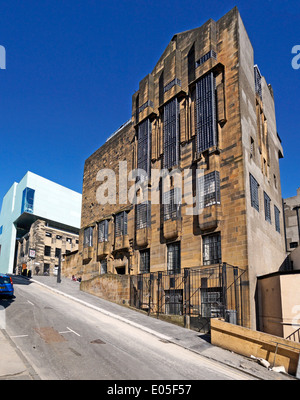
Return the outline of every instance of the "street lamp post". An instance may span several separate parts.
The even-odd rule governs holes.
[[[61,283],[61,253],[60,251],[59,260],[57,275],[57,283]]]

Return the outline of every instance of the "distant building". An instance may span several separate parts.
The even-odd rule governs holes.
[[[290,252],[292,251],[300,245],[300,187],[297,190],[297,195],[295,196],[284,199],[285,228],[286,232],[286,241],[287,251]]]
[[[204,317],[215,316],[225,310],[237,312],[239,323],[249,327],[256,327],[256,297],[257,277],[277,271],[286,257],[279,163],[279,159],[283,157],[282,145],[277,132],[273,91],[255,63],[253,49],[238,10],[235,8],[217,21],[211,19],[200,27],[174,35],[152,71],[140,81],[139,88],[132,97],[132,118],[108,139],[106,143],[86,160],[84,169],[82,214],[77,263],[77,270],[84,280],[103,274],[126,275],[139,275],[137,281],[131,280],[131,291],[137,304],[171,314],[190,313]],[[140,204],[133,204],[129,199],[130,190],[138,181],[147,183],[148,199]],[[156,187],[152,180],[155,170],[165,170],[172,176],[168,190],[164,189],[162,178]],[[234,286],[240,276],[245,280],[240,286],[240,300],[230,304],[228,288]],[[187,297],[190,270],[197,269],[199,279],[193,296]],[[105,183],[100,171],[113,170],[107,192],[111,195],[105,203]],[[126,179],[133,168],[145,170],[146,177]],[[178,176],[181,183],[186,182],[185,195],[180,191],[177,180]],[[64,266],[74,273],[75,268],[71,258]],[[234,266],[234,277],[225,282],[232,270],[223,264]],[[148,303],[156,297],[156,305]],[[193,302],[198,294],[198,303]]]
[[[23,264],[33,269],[35,255],[41,251],[40,247],[47,245],[34,239],[32,234],[28,243],[26,238],[32,233],[31,227],[36,221],[41,220],[49,233],[59,231],[67,233],[66,237],[71,237],[73,242],[80,229],[81,205],[81,194],[46,179],[28,171],[19,183],[14,183],[3,199],[0,217],[0,272],[5,273],[11,273],[16,272],[18,252],[18,242],[21,238],[21,243],[27,243],[22,252]],[[40,263],[40,271],[42,272],[50,268]],[[51,264],[50,259],[47,263],[44,259],[44,264]],[[33,226],[36,227],[42,222],[38,222]],[[56,264],[56,259],[52,261]],[[19,258],[19,264],[22,258]],[[28,253],[24,250],[28,249]],[[29,257],[25,260],[25,256]]]
[[[16,265],[17,267],[16,272],[21,273],[25,269],[33,274],[48,275],[52,275],[57,273],[59,264],[63,259],[64,255],[71,253],[78,250],[78,233],[71,232],[70,229],[67,231],[54,227],[55,224],[51,223],[38,219],[37,221],[33,222],[28,233],[18,240],[17,257]]]

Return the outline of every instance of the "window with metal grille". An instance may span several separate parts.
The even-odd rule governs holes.
[[[259,210],[259,200],[258,191],[259,185],[255,178],[254,178],[252,174],[250,174],[250,188],[251,202],[251,206],[254,207],[258,212]]]
[[[163,194],[163,199],[164,215],[164,219],[165,221],[171,219],[176,219],[180,217],[180,189],[178,188],[174,188],[169,191],[164,193]]]
[[[276,205],[274,205],[274,211],[275,227],[276,231],[280,233],[280,212]]]
[[[262,99],[262,95],[261,78],[261,74],[257,65],[255,65],[254,68],[254,73],[255,87],[255,91]]]
[[[92,247],[93,245],[93,227],[89,227],[84,230],[84,247]]]
[[[217,55],[215,51],[213,50],[211,50],[203,56],[198,60],[196,62],[196,68],[203,64],[206,61],[211,58],[217,59]]]
[[[217,234],[207,235],[203,236],[203,265],[210,265],[214,264],[221,263],[221,237],[220,233],[215,233]]]
[[[213,146],[217,146],[217,128],[216,105],[216,89],[215,78],[213,73],[209,73],[209,74],[200,79],[196,84],[196,98],[195,109],[196,118],[197,148],[197,152],[202,152],[208,149]]]
[[[140,250],[140,273],[149,273],[150,271],[150,249]]]
[[[136,230],[141,229],[152,226],[151,225],[151,204],[149,201],[142,203],[136,205]]]
[[[271,209],[270,205],[271,201],[270,197],[264,191],[264,202],[265,216],[265,220],[271,223]]]
[[[200,291],[201,295],[201,316],[204,317],[210,317],[208,318],[217,317],[222,317],[223,315],[223,292],[221,287],[215,287],[205,288],[201,287]]]
[[[137,138],[138,138],[137,161],[137,168],[139,169],[143,169],[147,174],[149,180],[150,174],[150,156],[151,134],[151,124],[149,119],[146,119],[146,120],[140,123],[138,127]]]
[[[206,175],[201,176],[198,180],[198,194],[199,208],[201,209],[209,206],[215,204],[220,204],[220,179],[218,171],[214,171]]]
[[[177,78],[174,79],[166,85],[164,87],[164,93],[171,89],[172,87],[176,85],[181,86],[181,80]]]
[[[180,135],[179,104],[177,97],[169,102],[164,106],[163,128],[164,140],[164,151],[163,160],[164,168],[170,168],[179,164],[179,139]]]
[[[172,243],[167,245],[167,270],[168,274],[175,274],[180,273],[181,268],[180,257],[180,244],[181,243],[177,242],[176,243]]]
[[[108,220],[103,220],[98,223],[98,242],[104,242],[108,240]]]
[[[116,238],[118,236],[127,235],[127,213],[128,212],[124,211],[115,215],[115,234]]]

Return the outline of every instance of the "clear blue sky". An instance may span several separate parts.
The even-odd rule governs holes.
[[[152,70],[174,34],[200,26],[210,18],[217,20],[236,5],[240,12],[255,52],[255,61],[274,90],[277,116],[277,129],[282,140],[285,157],[281,162],[282,196],[287,197],[295,195],[300,183],[299,154],[300,144],[299,108],[300,88],[300,70],[294,70],[291,65],[292,55],[291,50],[294,45],[300,45],[300,1],[256,0],[252,1],[176,0],[129,0],[125,1],[77,0],[2,0],[0,4],[0,44],[6,48],[7,60],[6,70],[0,70],[0,205],[3,196],[14,181],[19,181],[28,170],[81,193],[84,161],[122,124],[131,117],[131,96],[138,88],[139,81]]]

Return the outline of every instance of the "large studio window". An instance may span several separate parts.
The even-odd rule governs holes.
[[[196,84],[196,105],[195,103],[196,118],[197,152],[200,153],[212,147],[217,145],[217,126],[216,103],[216,89],[215,78],[212,72],[211,72],[199,80]]]
[[[93,245],[93,227],[89,227],[84,230],[84,247],[92,247]]]
[[[218,171],[214,171],[210,173],[199,177],[198,182],[198,189],[199,210],[209,206],[216,204],[220,204],[220,179]]]
[[[127,235],[127,213],[128,212],[124,211],[117,214],[116,213],[115,220],[115,235],[116,237],[120,236]]]
[[[163,160],[164,168],[168,169],[179,164],[179,146],[180,124],[180,120],[179,118],[180,114],[179,109],[179,105],[177,97],[169,102],[164,106],[163,126],[164,140],[164,153]]]

